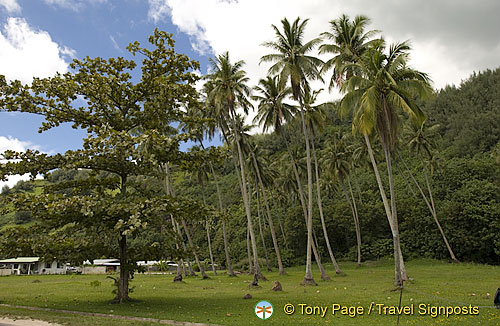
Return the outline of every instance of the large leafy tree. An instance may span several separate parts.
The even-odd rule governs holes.
[[[171,34],[156,30],[149,38],[150,47],[143,47],[137,42],[130,44],[127,49],[133,55],[143,57],[139,70],[136,61],[120,58],[88,58],[74,61],[71,65],[72,71],[64,74],[42,79],[35,78],[31,85],[23,85],[18,81],[7,83],[4,78],[0,79],[0,109],[18,112],[26,112],[43,116],[45,120],[39,130],[43,132],[67,122],[88,132],[81,149],[67,151],[63,154],[49,155],[30,150],[24,153],[6,152],[2,155],[11,162],[1,165],[0,176],[4,180],[8,175],[30,173],[32,177],[59,168],[92,170],[91,177],[58,187],[73,188],[72,192],[61,193],[52,188],[47,188],[41,196],[19,195],[14,202],[15,207],[28,207],[39,220],[41,226],[49,229],[68,230],[69,237],[79,232],[84,234],[95,232],[104,236],[113,236],[116,250],[102,245],[101,253],[118,255],[120,259],[120,274],[116,300],[121,302],[129,298],[128,282],[138,257],[130,247],[130,242],[140,230],[145,230],[148,226],[161,225],[172,211],[182,216],[210,215],[201,204],[168,196],[158,196],[153,193],[144,194],[133,180],[135,176],[154,176],[159,165],[168,161],[185,168],[202,159],[203,153],[197,154],[180,152],[178,143],[193,138],[190,133],[172,132],[171,124],[181,122],[186,119],[185,106],[198,106],[196,89],[192,86],[198,77],[191,72],[199,67],[198,63],[175,51]],[[103,170],[110,176],[106,178],[92,177]],[[139,78],[136,83],[132,75],[137,69]],[[165,252],[161,255],[165,257],[169,254]]]
[[[273,24],[272,26],[275,32],[276,41],[265,42],[263,45],[278,52],[266,55],[261,58],[261,62],[269,62],[273,63],[269,70],[269,75],[274,75],[279,74],[281,83],[290,83],[293,98],[299,103],[302,128],[306,145],[308,194],[307,227],[307,244],[306,271],[303,284],[316,284],[313,278],[312,271],[312,244],[313,240],[312,233],[313,189],[313,181],[310,144],[304,113],[303,92],[309,80],[320,79],[319,67],[324,63],[321,60],[309,54],[313,48],[321,42],[319,37],[304,43],[304,34],[308,19],[302,20],[298,17],[292,24],[285,18],[281,21],[283,32]]]

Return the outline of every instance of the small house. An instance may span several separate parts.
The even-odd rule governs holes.
[[[0,275],[30,275],[53,274],[66,274],[66,264],[62,263],[56,261],[48,262],[41,261],[39,257],[18,257],[8,259],[0,260]]]

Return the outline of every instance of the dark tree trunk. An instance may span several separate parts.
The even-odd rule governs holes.
[[[120,273],[117,296],[116,297],[116,301],[120,303],[129,300],[129,290],[128,285],[129,277],[129,273],[127,261],[127,242],[126,235],[121,235],[119,243],[120,253]]]

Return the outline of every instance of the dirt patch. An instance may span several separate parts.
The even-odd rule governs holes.
[[[61,326],[58,324],[50,323],[45,321],[30,319],[12,319],[4,317],[0,317],[0,326]]]

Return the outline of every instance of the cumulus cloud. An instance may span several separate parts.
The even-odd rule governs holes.
[[[68,60],[75,55],[75,51],[67,47],[59,45],[53,41],[47,32],[33,29],[23,18],[11,18],[7,20],[3,27],[3,31],[0,32],[0,73],[4,75],[10,80],[18,79],[24,83],[30,83],[33,77],[48,77],[53,75],[57,72],[63,73],[68,70]]]
[[[19,13],[21,12],[21,8],[17,1],[18,0],[0,0],[0,7],[2,7],[10,14]]]
[[[500,2],[493,0],[474,2],[462,0],[451,0],[418,2],[409,0],[402,1],[386,0],[373,1],[357,0],[313,0],[309,1],[295,0],[240,0],[236,1],[210,0],[149,0],[149,18],[156,22],[169,18],[183,32],[191,36],[193,48],[206,55],[217,54],[229,51],[233,60],[245,60],[247,64],[246,69],[253,83],[266,74],[268,66],[259,66],[259,60],[261,56],[272,51],[261,46],[264,41],[272,40],[274,36],[271,23],[281,27],[280,21],[284,16],[293,21],[298,15],[302,18],[310,18],[306,31],[306,40],[316,36],[328,29],[328,22],[344,13],[353,17],[359,14],[367,15],[373,22],[370,28],[382,30],[384,36],[389,40],[403,41],[410,38],[414,47],[411,64],[416,68],[430,74],[435,83],[435,87],[440,88],[449,83],[457,84],[468,76],[472,71],[497,67],[500,54],[500,40],[497,36],[500,25],[497,15],[500,10]]]
[[[0,136],[0,164],[4,163],[7,161],[2,159],[1,154],[7,150],[12,150],[18,152],[23,152],[27,150],[25,149],[32,148],[37,148],[32,143],[20,140],[16,138]],[[7,181],[0,181],[0,190],[6,185],[13,187],[18,181],[23,180],[28,180],[30,175],[26,174],[27,175],[14,175],[9,177]]]

